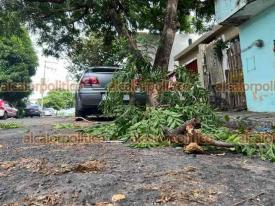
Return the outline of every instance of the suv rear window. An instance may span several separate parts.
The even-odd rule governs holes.
[[[28,104],[27,109],[39,109],[39,106],[37,105],[29,105]]]
[[[91,68],[93,69],[89,69],[88,72],[92,72],[105,73],[111,73],[109,72],[113,73],[119,70],[118,68]]]

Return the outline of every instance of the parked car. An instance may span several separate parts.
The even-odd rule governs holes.
[[[13,105],[8,102],[1,99],[0,100],[0,118],[2,119],[6,119],[10,117],[17,117],[18,111]]]
[[[43,113],[41,106],[34,104],[30,104],[32,105],[28,105],[25,110],[25,117],[32,117],[36,116],[41,117]]]
[[[75,108],[70,108],[68,109],[64,109],[57,111],[57,116],[66,117],[70,117],[74,116],[75,112]]]
[[[43,111],[43,115],[46,116],[55,116],[56,114],[56,110],[55,110],[52,108],[45,108]]]
[[[76,91],[75,100],[76,98],[75,115],[77,117],[85,117],[89,115],[96,115],[100,114],[99,106],[102,100],[106,99],[107,87],[109,83],[110,83],[115,72],[116,72],[120,69],[117,67],[91,67],[86,70],[83,74],[80,80],[78,90]],[[140,104],[146,104],[146,95],[141,92],[136,92],[135,100]],[[124,101],[127,105],[130,99],[128,94],[124,94]]]

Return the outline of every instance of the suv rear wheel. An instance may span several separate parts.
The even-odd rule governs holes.
[[[82,118],[86,118],[86,116],[85,112],[77,110],[76,109],[75,114],[76,121],[82,121]]]

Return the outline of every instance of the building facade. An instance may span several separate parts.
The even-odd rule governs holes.
[[[246,92],[247,107],[249,111],[260,112],[275,112],[275,0],[216,0],[215,4],[216,12],[216,18],[219,24],[226,25],[233,25],[239,27],[240,33],[240,41],[243,73]]]
[[[175,60],[188,69],[190,65],[196,66],[202,85],[210,91],[216,103],[220,101],[219,107],[225,107],[229,109],[239,110],[244,109],[255,112],[275,112],[275,0],[215,0],[216,18],[218,25],[214,27],[211,31],[205,34],[190,46],[175,56]]]
[[[175,56],[175,60],[179,62],[179,64],[184,66],[187,70],[198,73],[201,85],[210,92],[209,100],[212,105],[223,110],[241,110],[246,109],[246,102],[244,89],[237,90],[233,88],[228,87],[228,85],[243,85],[244,82],[243,77],[239,35],[239,27],[231,26],[216,25],[213,29],[202,36],[190,46]]]

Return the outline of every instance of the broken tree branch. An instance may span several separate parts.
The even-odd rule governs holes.
[[[164,130],[165,136],[168,139],[172,142],[178,144],[188,145],[192,143],[195,143],[199,145],[210,145],[220,147],[226,147],[230,148],[235,146],[235,144],[227,143],[228,142],[217,141],[207,136],[202,134],[200,130],[196,130],[196,128],[200,128],[201,126],[200,121],[196,119],[191,119],[193,120],[188,121],[181,126],[173,130],[166,129]]]
[[[185,122],[184,124],[177,128],[173,130],[171,130],[167,128],[164,129],[164,132],[167,134],[176,134],[178,135],[187,133],[187,129],[188,125],[189,127],[191,126],[195,128],[195,129],[199,129],[201,126],[201,124],[199,120],[195,118],[194,118],[189,121]]]

